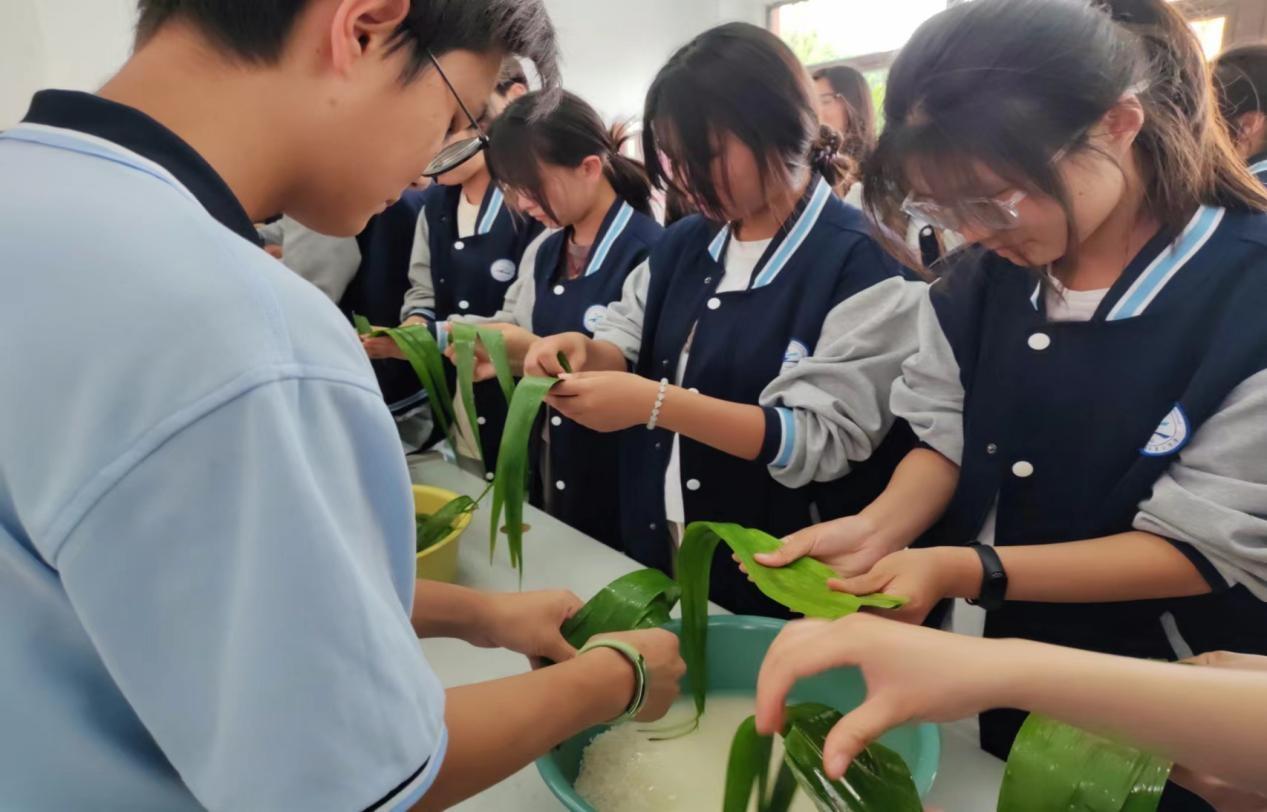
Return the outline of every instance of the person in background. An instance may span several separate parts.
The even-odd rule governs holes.
[[[1214,649],[1267,654],[1267,364],[1267,194],[1233,150],[1216,108],[1201,47],[1178,11],[1162,0],[1111,0],[1087,5],[1053,0],[976,0],[937,15],[919,29],[889,74],[885,130],[865,174],[868,205],[882,213],[902,209],[961,232],[974,244],[923,297],[918,350],[892,391],[894,412],[908,419],[923,443],[902,462],[884,493],[858,515],[796,533],[766,564],[780,564],[809,553],[844,576],[835,588],[860,594],[886,590],[912,599],[894,615],[918,623],[944,597],[974,599],[986,610],[985,633],[1150,659],[1178,659]],[[982,717],[982,743],[991,754],[1006,757],[1022,716],[993,710]],[[932,530],[928,549],[905,549]]]
[[[664,231],[652,217],[651,186],[642,164],[620,152],[626,139],[624,126],[607,127],[597,112],[581,98],[567,92],[553,108],[539,93],[518,100],[493,126],[488,160],[495,179],[508,190],[518,208],[548,228],[525,253],[518,276],[499,312],[484,321],[504,333],[512,367],[522,373],[526,352],[538,338],[572,330],[592,334],[611,303],[618,300],[628,275],[645,261]],[[533,500],[557,518],[612,547],[620,549],[620,492],[615,476],[619,463],[619,440],[592,431],[547,408],[534,455]],[[485,360],[476,377],[489,378],[494,372]]]
[[[518,52],[535,62],[547,88],[558,86],[556,35],[540,0],[141,0],[136,52],[97,94],[49,90],[37,95],[24,122],[0,134],[0,285],[0,380],[15,393],[40,391],[41,397],[5,397],[0,432],[0,616],[0,688],[16,701],[0,702],[0,809],[327,810],[448,808],[529,764],[571,735],[623,714],[655,719],[673,702],[683,669],[675,636],[661,629],[614,636],[575,656],[558,627],[581,603],[566,591],[500,596],[415,581],[416,529],[409,477],[391,417],[354,330],[327,297],[265,254],[253,224],[281,211],[320,233],[351,238],[397,199],[451,132],[468,128],[493,89],[503,57]],[[560,662],[525,675],[445,691],[419,649],[418,636],[449,635]],[[42,321],[55,307],[61,318],[55,331]]]
[[[297,274],[317,287],[333,302],[338,304],[361,265],[362,257],[355,238],[326,236],[304,226],[292,217],[284,215],[274,222],[258,227],[259,235],[267,248],[276,247],[276,253],[269,252]]]
[[[1238,151],[1249,164],[1252,172],[1267,184],[1267,43],[1243,46],[1224,53],[1214,63],[1215,85],[1219,92],[1220,108]]]
[[[421,199],[422,209],[409,228],[412,251],[405,259],[408,269],[406,290],[394,285],[374,314],[364,312],[376,324],[399,320],[404,326],[427,325],[433,329],[457,315],[490,316],[500,309],[527,246],[542,229],[535,222],[516,217],[488,172],[485,155],[480,154],[439,177]],[[481,424],[478,448],[475,438],[466,436],[467,420],[458,419],[459,451],[489,471],[494,470],[507,407],[501,388],[491,380],[475,387],[476,407]],[[528,92],[526,75],[518,59],[506,58],[479,129],[486,128],[511,102]],[[401,367],[404,356],[391,338],[363,338],[368,355],[378,362]],[[449,144],[478,135],[474,127],[452,134]],[[435,330],[442,347],[447,341],[447,331]]]
[[[786,699],[798,681],[835,668],[860,667],[867,685],[867,700],[838,723],[827,739],[823,765],[829,777],[842,777],[852,759],[887,730],[912,721],[950,722],[993,708],[1018,707],[1126,742],[1178,762],[1171,779],[1195,792],[1221,812],[1260,812],[1267,807],[1267,735],[1267,657],[1216,652],[1176,665],[1116,657],[1020,640],[992,640],[951,634],[860,614],[837,621],[802,621],[787,625],[768,651],[757,681],[757,729],[769,735],[781,729]]]
[[[862,190],[860,180],[861,167],[875,146],[876,134],[874,103],[870,86],[861,72],[851,67],[841,65],[818,70],[813,75],[818,101],[820,122],[842,134],[844,140],[840,151],[850,162],[850,171],[843,173],[836,191],[846,202],[857,208],[862,207]]]
[[[833,196],[839,133],[819,127],[810,77],[779,37],[754,25],[732,24],[709,30],[682,48],[660,71],[646,100],[644,151],[656,182],[676,185],[705,213],[679,221],[627,281],[622,295],[590,334],[566,331],[533,344],[525,362],[527,372],[565,378],[549,395],[549,405],[567,419],[603,433],[629,430],[621,455],[621,518],[625,551],[642,562],[669,572],[685,525],[698,520],[733,522],[781,536],[817,515],[843,515],[870,501],[909,446],[909,430],[893,421],[888,396],[903,361],[915,350],[914,318],[923,285],[903,280],[897,264],[880,249],[861,213]],[[745,580],[728,557],[713,568],[712,600],[736,613],[787,615]],[[577,375],[563,374],[558,354],[566,355]]]

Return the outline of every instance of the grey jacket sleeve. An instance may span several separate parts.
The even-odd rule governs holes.
[[[284,240],[284,233],[283,220],[280,218],[274,222],[262,225],[257,230],[259,235],[266,245],[282,245]]]
[[[1203,424],[1155,486],[1152,495],[1142,504],[1133,524],[1136,529],[1189,545],[1207,559],[1224,583],[1204,572],[1215,587],[1241,583],[1261,600],[1267,600],[1267,418],[1267,370],[1249,378],[1233,391],[1217,412]]]
[[[889,402],[894,382],[901,374],[903,362],[918,349],[915,326],[926,285],[895,277],[876,284],[840,303],[829,313],[813,356],[798,360],[789,356],[783,372],[764,390],[759,401],[767,416],[767,431],[761,459],[767,463],[772,476],[784,485],[795,489],[813,482],[831,482],[848,474],[853,463],[866,461],[884,440],[895,421]]]
[[[900,378],[894,383],[891,402],[893,414],[908,421],[919,440],[957,464],[961,463],[964,443],[963,412],[965,395],[957,359],[938,319],[930,297],[934,285],[922,292],[917,319],[918,350],[902,365]]]
[[[651,272],[649,259],[631,272],[623,286],[621,299],[611,304],[594,335],[595,340],[608,342],[618,347],[631,365],[637,364],[641,347],[647,297]]]
[[[400,318],[402,323],[411,316],[424,316],[429,322],[435,320],[435,296],[431,268],[431,260],[429,240],[429,226],[424,212],[420,213],[418,219],[414,238],[408,275],[411,286],[405,295]]]

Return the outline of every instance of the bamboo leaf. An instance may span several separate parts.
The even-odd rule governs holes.
[[[523,530],[523,508],[528,468],[527,464],[531,434],[546,394],[558,381],[552,378],[525,377],[516,388],[509,409],[500,447],[495,476],[490,533],[490,560],[495,553],[502,512],[505,511],[509,553],[512,565],[518,569],[521,582],[523,575],[522,544]]]
[[[482,463],[484,459],[479,422],[474,392],[474,373],[476,362],[476,352],[477,330],[472,324],[451,323],[451,342],[454,349],[455,364],[459,394],[477,452]]]
[[[573,372],[570,362],[566,355],[560,351],[557,356],[557,359],[561,367],[565,373],[572,374]]]
[[[747,719],[741,724],[733,738],[729,756],[722,812],[749,812],[754,785],[757,790],[759,812],[767,812],[766,794],[774,737],[761,735],[757,732],[755,716]]]
[[[456,523],[463,515],[473,512],[477,506],[477,502],[468,496],[459,496],[442,506],[436,513],[426,517],[420,516],[417,522],[417,552],[422,552],[443,540],[452,533]]]
[[[837,711],[822,705],[808,704],[790,708],[784,731],[785,761],[802,789],[822,812],[921,812],[923,807],[909,769],[899,754],[878,743],[871,744],[852,762],[843,779],[836,781],[828,780],[823,766],[825,741],[829,732],[843,716]]]
[[[499,384],[508,405],[513,397],[515,382],[509,359],[504,335],[495,329],[485,328],[477,328],[477,334],[494,368]]]
[[[364,316],[357,314],[353,314],[353,323],[358,335],[367,336],[373,332],[373,328],[371,322]]]
[[[632,572],[614,581],[598,593],[561,627],[563,635],[574,648],[580,648],[594,635],[659,627],[669,623],[671,613],[680,596],[679,586],[671,579],[658,570],[647,569]]]
[[[368,334],[374,337],[388,336],[396,343],[427,392],[432,411],[437,423],[446,435],[451,435],[453,399],[444,376],[443,355],[429,328],[424,325],[415,325],[410,327],[375,330]]]
[[[738,555],[759,590],[772,599],[794,611],[810,617],[834,619],[854,613],[864,606],[891,609],[903,605],[904,599],[881,595],[860,597],[831,591],[826,584],[835,573],[823,563],[804,558],[783,569],[766,568],[756,563],[754,554],[778,550],[780,542],[767,534],[732,524],[698,522],[688,526],[677,555],[677,573],[682,592],[682,653],[686,662],[697,715],[702,714],[705,708],[708,665],[706,655],[707,633],[707,606],[711,569],[716,547],[723,541]]]
[[[1055,721],[1033,713],[1024,723],[1009,755],[998,806],[999,812],[1125,812],[1156,812],[1173,765],[1160,758],[1106,738]]]
[[[788,812],[799,788],[798,782],[790,766],[784,760],[779,767],[774,785],[763,812]]]

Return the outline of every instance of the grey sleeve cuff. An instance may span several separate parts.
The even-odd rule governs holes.
[[[960,375],[960,369],[952,348],[944,333],[927,291],[921,296],[917,318],[918,350],[902,364],[901,376],[893,385],[891,404],[894,415],[908,421],[920,441],[956,464],[961,464],[964,443],[963,430],[963,409],[965,394]]]
[[[878,283],[844,301],[829,313],[813,356],[785,365],[784,372],[763,391],[759,404],[766,410],[766,434],[761,459],[769,466],[772,477],[788,487],[800,487],[810,483],[835,481],[849,473],[853,464],[869,459],[895,422],[889,403],[893,385],[901,373],[902,362],[916,350],[915,323],[925,286],[895,277]]]
[[[619,348],[631,366],[636,365],[641,348],[647,296],[651,277],[650,260],[647,260],[631,273],[624,284],[620,301],[612,303],[608,308],[605,316],[594,334],[594,340],[607,342]]]

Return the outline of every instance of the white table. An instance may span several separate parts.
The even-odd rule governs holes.
[[[639,566],[633,561],[529,506],[525,508],[525,521],[531,528],[525,539],[524,589],[567,588],[586,599],[616,578]],[[974,724],[967,722],[942,727],[942,757],[940,773],[927,803],[946,812],[984,812],[995,808],[1004,765],[977,748]],[[453,640],[429,640],[421,644],[427,658],[445,685],[454,686],[500,678],[524,672],[526,664],[523,658],[507,652],[477,649]],[[504,542],[499,548],[496,562],[490,566],[487,555],[488,513],[481,507],[463,538],[458,579],[464,585],[488,591],[513,591],[519,588],[517,573],[510,567]],[[456,807],[463,812],[554,812],[562,808],[537,774],[535,767],[529,767],[496,787]],[[414,481],[474,496],[482,492],[483,484],[478,478],[442,461],[428,459],[413,465]]]

